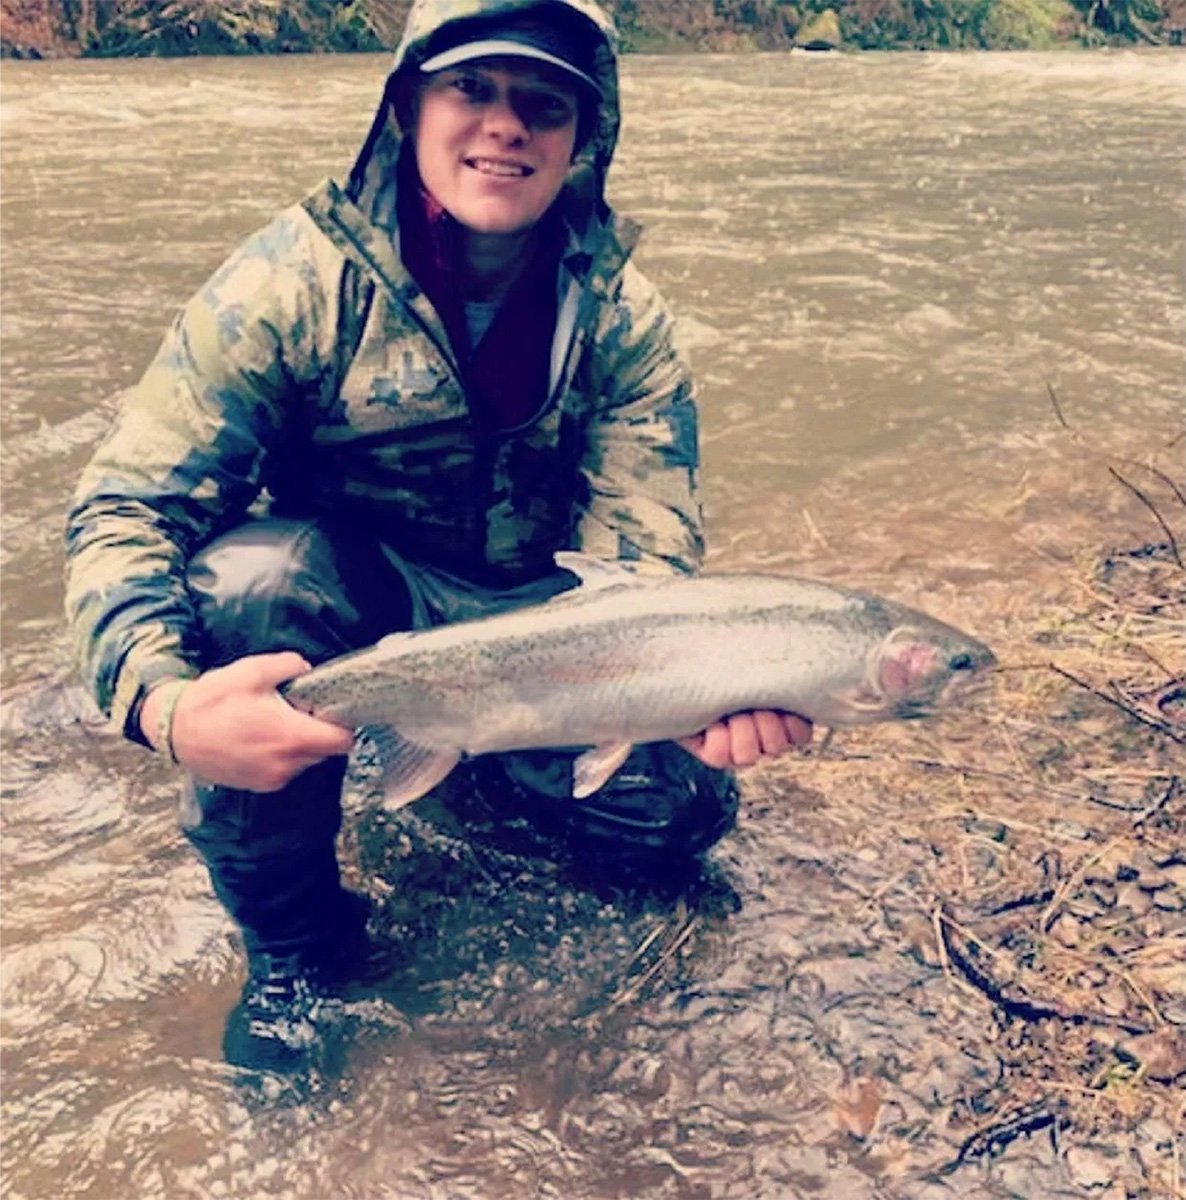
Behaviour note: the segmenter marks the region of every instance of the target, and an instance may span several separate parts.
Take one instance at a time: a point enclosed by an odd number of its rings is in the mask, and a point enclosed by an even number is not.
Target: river
[[[862,897],[885,895],[895,875],[895,794],[881,798],[879,824],[858,829],[787,761],[747,779],[741,826],[720,847],[703,889],[672,902],[591,893],[537,860],[470,848],[418,818],[357,812],[345,846],[352,880],[388,905],[392,929],[425,964],[414,990],[395,987],[365,1003],[345,1073],[326,1092],[297,1102],[247,1095],[220,1059],[221,1024],[242,979],[233,933],[176,828],[176,778],[156,760],[99,732],[76,701],[61,610],[61,527],[73,480],[111,418],[115,393],[139,376],[171,315],[244,233],[351,161],[382,87],[383,58],[322,58],[6,63],[2,79],[3,639],[3,1185],[9,1200],[291,1197],[295,1200],[543,1197],[869,1198],[1080,1196],[1059,1154],[1020,1137],[1008,1153],[945,1175],[970,1126],[952,1124],[952,1105],[996,1068],[974,1003],[875,921]],[[633,57],[624,62],[624,133],[610,183],[612,201],[647,227],[637,258],[675,308],[699,380],[712,566],[796,570],[879,588],[992,640],[1038,613],[1062,566],[1105,545],[1159,536],[1147,508],[1113,482],[1082,444],[1138,456],[1179,432],[1184,379],[1183,60],[1180,51]],[[861,1116],[866,1079],[876,1083],[876,1123]],[[1055,418],[1052,388],[1078,441]]]

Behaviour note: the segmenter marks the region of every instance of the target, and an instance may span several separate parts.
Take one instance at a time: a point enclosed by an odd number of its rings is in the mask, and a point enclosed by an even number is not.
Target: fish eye
[[[955,671],[963,671],[975,669],[976,663],[974,657],[968,652],[963,652],[954,656],[948,663],[949,669]]]

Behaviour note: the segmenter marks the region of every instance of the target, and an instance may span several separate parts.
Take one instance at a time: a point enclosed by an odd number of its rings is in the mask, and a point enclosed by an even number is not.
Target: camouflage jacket
[[[427,38],[444,20],[519,5],[481,0],[420,0],[413,8],[380,111],[345,187],[330,181],[242,244],[185,307],[141,380],[126,394],[115,426],[83,473],[67,526],[67,607],[86,681],[115,726],[139,740],[130,718],[147,691],[165,678],[197,674],[198,629],[185,584],[185,563],[209,540],[244,520],[262,493],[278,508],[345,521],[385,539],[403,555],[491,585],[513,585],[549,569],[554,550],[574,547],[602,557],[636,559],[667,570],[693,571],[703,554],[696,498],[697,432],[690,376],[672,344],[672,322],[653,286],[627,261],[638,231],[610,211],[601,192],[617,132],[617,77],[608,23],[587,0],[571,0],[603,30],[598,72],[605,96],[595,136],[583,148],[560,200],[569,238],[557,281],[559,306],[548,404],[525,426],[497,432],[480,429],[472,417],[442,322],[399,260],[394,193],[401,133],[389,112],[399,71],[415,69]]]

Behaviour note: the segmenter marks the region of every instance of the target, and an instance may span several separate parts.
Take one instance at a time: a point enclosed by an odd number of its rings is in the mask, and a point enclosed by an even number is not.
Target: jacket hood
[[[602,210],[605,183],[617,140],[620,120],[616,30],[609,16],[592,0],[414,0],[397,50],[378,113],[351,175],[347,191],[354,200],[367,210],[367,192],[373,194],[382,187],[375,168],[385,174],[408,130],[400,130],[394,117],[396,97],[404,81],[414,78],[433,44],[439,44],[451,24],[550,8],[562,10],[568,19],[578,18],[588,24],[588,36],[594,40],[592,74],[602,95],[591,132],[575,158],[566,187],[569,196]]]

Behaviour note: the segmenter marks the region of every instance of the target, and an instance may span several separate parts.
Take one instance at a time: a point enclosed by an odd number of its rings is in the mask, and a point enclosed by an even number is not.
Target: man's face
[[[485,59],[434,73],[422,87],[415,133],[417,163],[423,184],[455,219],[472,230],[485,233],[514,233],[534,225],[556,198],[566,178],[574,150],[579,102],[575,90],[566,84],[562,71],[510,57]]]

